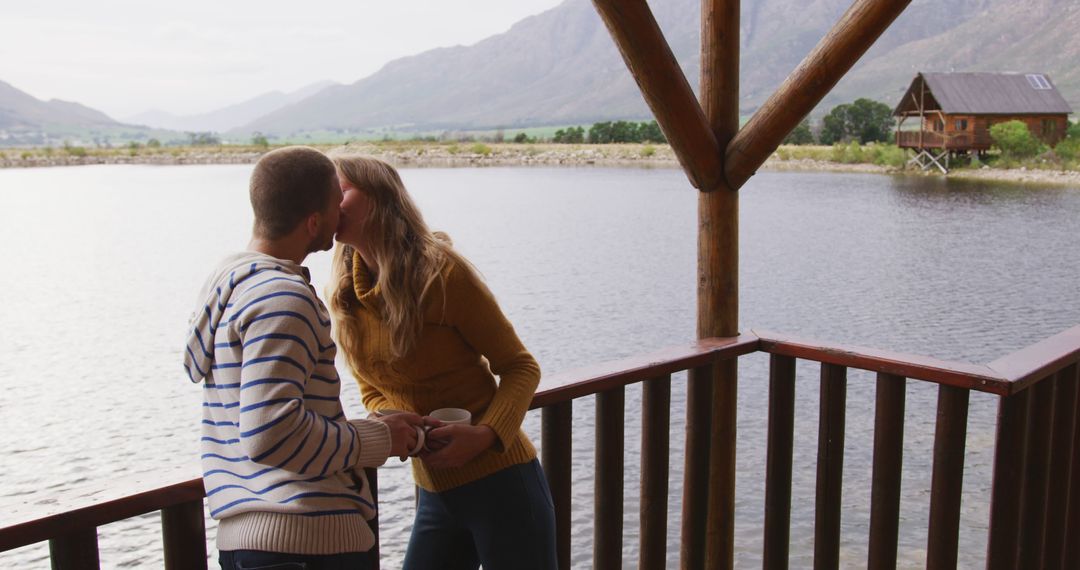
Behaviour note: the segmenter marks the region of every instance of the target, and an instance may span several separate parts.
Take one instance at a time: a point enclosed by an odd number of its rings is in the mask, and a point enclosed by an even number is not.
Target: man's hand
[[[410,452],[417,447],[418,439],[417,425],[423,430],[424,420],[420,415],[409,413],[400,413],[391,415],[373,418],[388,425],[391,433],[391,455],[399,457],[402,462],[406,460]]]
[[[430,430],[427,435],[428,439],[427,446],[429,450],[421,453],[420,457],[428,466],[442,469],[459,467],[465,464],[487,449],[493,446],[497,439],[494,429],[486,425],[477,425],[449,424]]]

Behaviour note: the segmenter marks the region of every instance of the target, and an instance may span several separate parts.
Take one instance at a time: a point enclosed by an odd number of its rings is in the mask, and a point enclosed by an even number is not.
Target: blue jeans
[[[539,461],[534,461],[506,468],[484,478],[441,493],[433,493],[420,489],[416,515],[403,566],[404,570],[476,570],[482,563],[484,570],[557,570],[553,501]]]
[[[346,553],[331,555],[307,555],[246,550],[220,551],[219,562],[222,570],[368,570],[372,568],[370,553]]]

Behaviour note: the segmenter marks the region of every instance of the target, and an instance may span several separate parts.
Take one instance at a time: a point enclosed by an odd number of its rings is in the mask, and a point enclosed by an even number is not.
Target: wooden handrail
[[[988,367],[998,375],[1012,383],[1014,392],[1027,388],[1034,382],[1053,374],[1070,365],[1080,361],[1080,326],[1075,326],[1049,338],[1021,349],[989,363]]]
[[[762,351],[772,354],[778,354],[870,371],[886,373],[909,378],[1002,395],[1010,395],[1014,390],[1011,382],[987,366],[941,360],[929,357],[892,352],[883,350],[807,340],[790,335],[758,330],[753,333],[760,338]]]
[[[533,399],[530,409],[535,409],[605,391],[618,387],[708,364],[717,361],[749,354],[758,350],[758,338],[752,334],[743,334],[736,337],[703,339],[683,346],[671,347],[652,353],[604,363],[577,369],[545,378]]]
[[[157,472],[108,480],[108,486],[85,486],[63,491],[47,499],[29,503],[5,505],[0,511],[0,552],[52,539],[63,533],[85,528],[92,528],[189,502],[201,500],[205,495],[201,477],[191,478],[189,473],[198,471],[194,467],[190,469],[171,471],[165,474]]]

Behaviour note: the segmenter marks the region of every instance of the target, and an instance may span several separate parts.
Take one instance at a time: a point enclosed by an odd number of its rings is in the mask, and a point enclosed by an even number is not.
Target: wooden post
[[[96,570],[100,569],[97,539],[97,531],[96,527],[75,530],[65,535],[56,537],[49,540],[50,557],[52,570]]]
[[[737,336],[738,329],[738,188],[722,183],[717,191],[699,193],[698,315],[697,324],[699,338]],[[731,569],[734,561],[734,527],[737,384],[737,359],[730,359],[714,365],[709,463],[708,522],[706,533],[706,569]],[[701,59],[700,95],[702,107],[712,132],[721,148],[725,148],[738,130],[740,0],[702,0]]]
[[[734,188],[740,188],[766,159],[772,154],[783,139],[822,99],[905,8],[911,0],[857,0],[828,34],[763,105],[726,148],[726,180]]]
[[[164,563],[166,570],[180,570],[207,569],[206,537],[203,504],[203,499],[163,508],[161,518],[164,552]]]
[[[709,128],[705,116],[645,0],[593,0],[594,5],[608,28],[645,99],[692,184],[698,189],[710,191],[717,187],[723,175],[723,161],[722,148]]]
[[[555,509],[557,554],[558,566],[560,570],[570,570],[571,552],[571,500],[572,464],[572,401],[567,401],[542,408],[542,464],[547,478]]]

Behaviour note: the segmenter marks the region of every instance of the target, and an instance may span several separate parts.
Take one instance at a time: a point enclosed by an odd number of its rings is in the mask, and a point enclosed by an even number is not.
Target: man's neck
[[[248,245],[248,250],[253,251],[281,259],[292,261],[298,265],[302,264],[308,253],[305,247],[283,240],[269,240],[259,237],[253,237]]]

